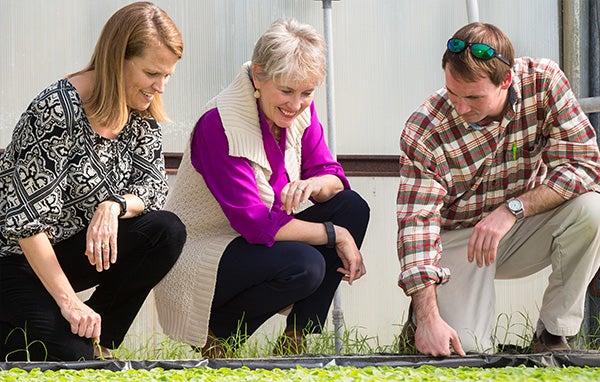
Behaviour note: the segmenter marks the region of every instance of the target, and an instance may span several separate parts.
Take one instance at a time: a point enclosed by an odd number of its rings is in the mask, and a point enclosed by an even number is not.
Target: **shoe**
[[[416,325],[412,320],[413,312],[413,306],[411,301],[409,308],[408,314],[408,318],[403,327],[398,340],[398,349],[400,354],[418,354],[416,347],[415,339]]]
[[[307,352],[307,343],[304,334],[300,331],[291,330],[286,332],[278,338],[272,353],[274,356],[295,355],[303,354]]]
[[[535,333],[532,343],[533,353],[558,352],[565,351],[569,351],[572,349],[564,336],[557,336],[550,333],[544,328],[539,338]]]

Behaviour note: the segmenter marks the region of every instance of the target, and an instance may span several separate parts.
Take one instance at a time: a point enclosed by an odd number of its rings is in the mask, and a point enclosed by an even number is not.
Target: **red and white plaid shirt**
[[[589,191],[600,191],[600,156],[593,128],[577,102],[566,77],[557,64],[549,59],[516,58],[513,70],[513,82],[509,92],[510,107],[500,123],[495,122],[479,130],[475,129],[458,114],[449,100],[446,88],[440,89],[420,106],[407,121],[400,140],[400,181],[397,199],[398,240],[397,246],[401,269],[398,285],[409,295],[429,285],[446,283],[449,279],[449,270],[440,268],[438,263],[443,250],[439,231],[471,227],[511,197],[517,196],[541,184],[545,184],[567,200]]]

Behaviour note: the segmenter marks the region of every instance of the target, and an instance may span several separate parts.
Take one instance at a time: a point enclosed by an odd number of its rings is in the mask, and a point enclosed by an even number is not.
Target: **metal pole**
[[[562,57],[563,59],[564,71],[571,85],[572,90],[577,98],[582,97],[581,88],[581,34],[582,30],[581,13],[581,0],[563,0],[563,52]]]
[[[327,71],[326,80],[327,108],[328,146],[334,158],[337,156],[336,151],[335,113],[334,100],[334,81],[333,58],[332,21],[331,22],[332,0],[318,0],[323,2],[324,32],[324,36],[327,46]],[[335,354],[340,354],[342,349],[343,327],[343,313],[341,297],[339,287],[335,292],[333,304],[332,318],[334,327],[335,339]]]
[[[600,97],[600,0],[590,0],[589,7],[589,39],[588,39],[590,47],[589,54],[589,92],[591,97]],[[600,144],[600,108],[589,115],[589,118],[596,131],[598,144]]]
[[[478,4],[477,0],[466,0],[468,23],[477,22],[479,21],[479,15]]]
[[[332,21],[331,22],[332,0],[321,0],[323,3],[324,29],[324,36],[327,46],[327,73],[326,78],[327,112],[328,138],[328,146],[334,158],[337,156],[336,149],[335,116],[334,93],[334,79],[333,56]]]
[[[585,113],[599,113],[600,111],[600,96],[595,97],[583,98],[578,99],[578,101],[584,112]]]
[[[589,0],[589,34],[588,38],[589,52],[589,94],[590,98],[580,100],[581,106],[588,115],[590,121],[596,132],[596,139],[600,145],[600,0]],[[600,324],[598,320],[600,316],[600,297],[591,291],[600,289],[600,280],[593,278],[588,289],[585,307],[585,316],[583,324],[583,332],[587,335],[586,344],[597,344],[600,339]]]

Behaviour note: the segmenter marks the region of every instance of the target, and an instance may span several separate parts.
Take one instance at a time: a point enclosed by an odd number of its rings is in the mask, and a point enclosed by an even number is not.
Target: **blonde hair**
[[[255,45],[252,58],[252,64],[261,68],[255,74],[260,81],[265,81],[270,79],[283,82],[292,81],[314,80],[316,86],[323,82],[326,72],[326,58],[327,48],[323,37],[311,25],[299,23],[296,19],[279,19],[272,24],[259,39]]]
[[[105,125],[122,127],[130,117],[126,102],[125,89],[123,77],[123,65],[125,60],[143,55],[146,48],[150,46],[163,44],[180,59],[183,53],[183,44],[180,32],[167,13],[152,3],[148,2],[135,2],[120,9],[111,16],[104,26],[100,35],[89,64],[82,70],[68,77],[90,71],[95,71],[95,78],[90,98],[82,101],[86,104],[86,112],[89,118],[97,121]],[[147,111],[157,121],[169,121],[164,108],[160,94],[156,94]]]
[[[471,82],[477,81],[483,77],[488,77],[494,85],[498,86],[505,78],[512,66],[514,59],[514,50],[509,38],[504,32],[494,25],[480,22],[475,22],[467,25],[458,30],[452,37],[459,39],[467,43],[482,43],[490,46],[508,60],[510,66],[496,58],[485,60],[475,57],[471,53],[468,47],[459,53],[454,53],[446,49],[442,59],[442,68],[446,69],[447,64],[453,76]]]

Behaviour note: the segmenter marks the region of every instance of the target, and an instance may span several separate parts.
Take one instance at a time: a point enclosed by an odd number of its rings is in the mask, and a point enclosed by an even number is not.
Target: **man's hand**
[[[451,327],[438,315],[422,322],[417,321],[417,328],[415,334],[415,344],[418,351],[424,354],[438,357],[451,355],[453,349],[459,356],[466,356],[462,348],[457,332]]]
[[[513,226],[516,222],[516,218],[508,209],[506,205],[503,203],[491,213],[476,224],[468,244],[468,259],[471,263],[474,259],[481,268],[484,264],[488,266],[495,262],[497,257],[497,251],[499,243]],[[518,196],[524,207],[525,217],[533,216],[553,209],[565,202],[564,198],[556,192],[547,186],[542,184]]]
[[[516,218],[503,203],[491,213],[476,224],[471,235],[468,245],[468,258],[469,262],[476,260],[478,267],[488,266],[494,263],[497,257],[497,251],[500,241],[508,232],[516,222]]]
[[[415,345],[418,351],[426,355],[439,356],[449,356],[453,350],[460,356],[466,355],[463,349],[456,331],[441,318],[437,304],[436,290],[434,286],[429,286],[411,295],[416,319]]]

